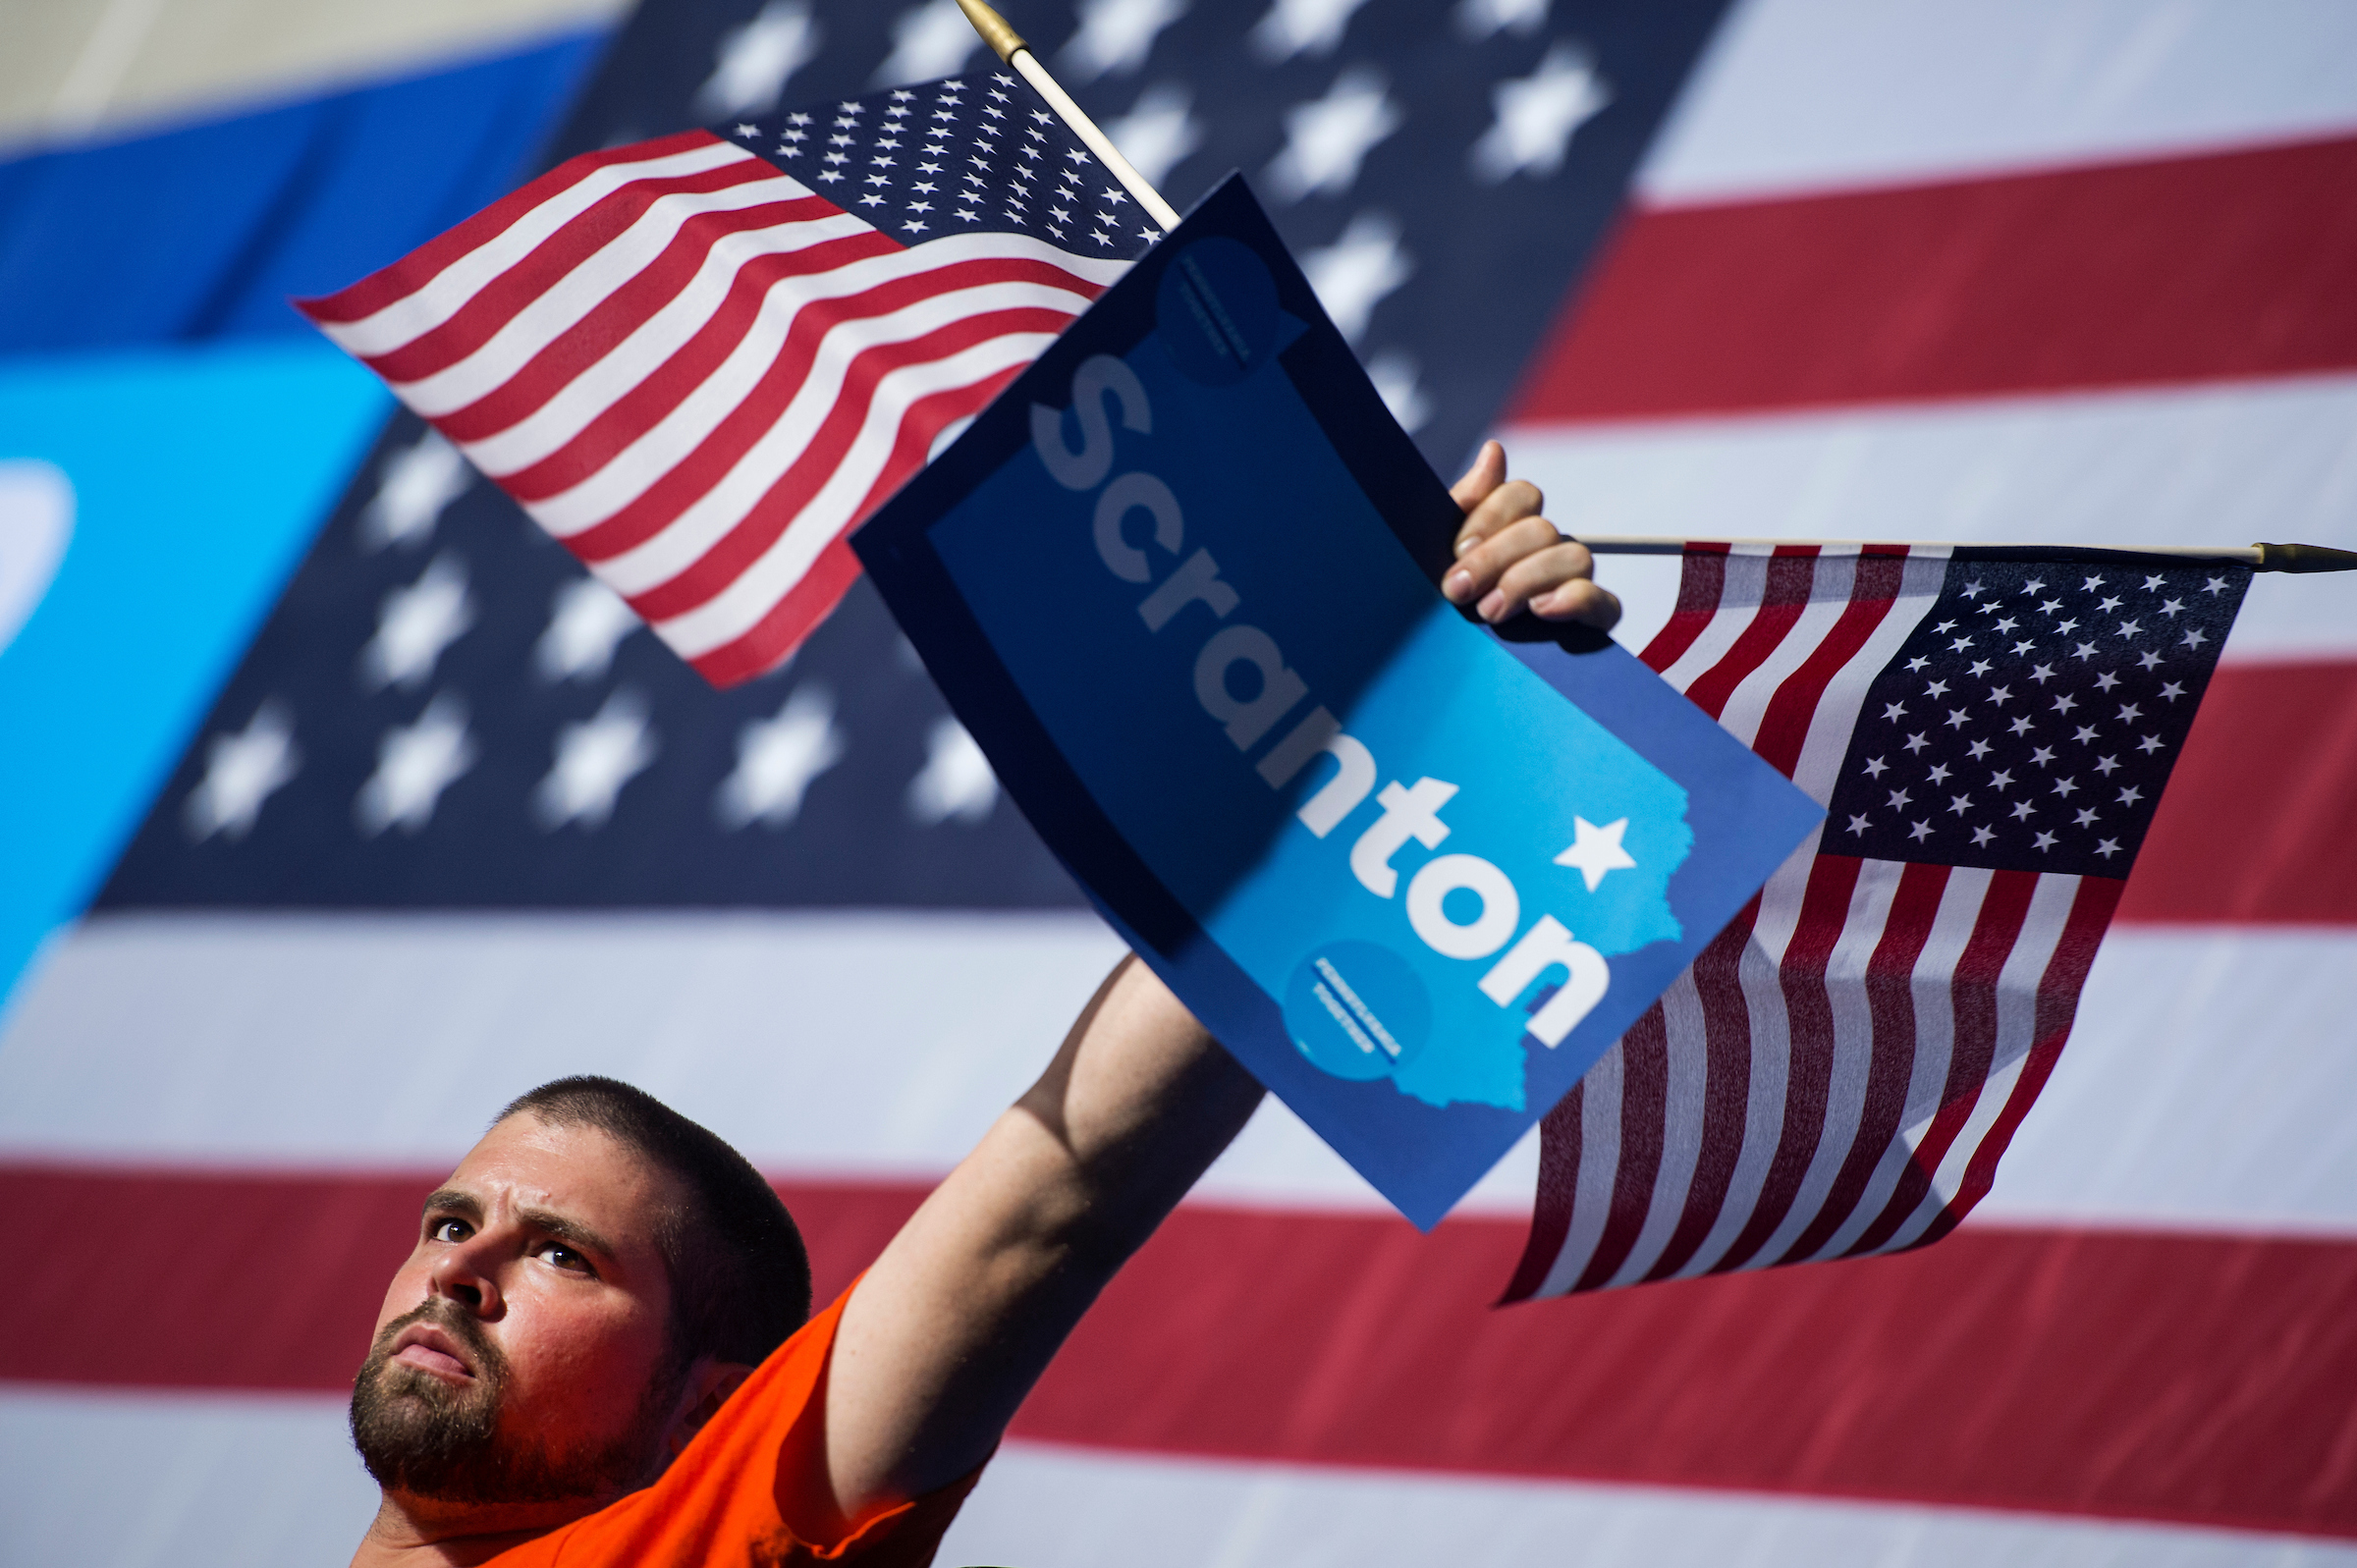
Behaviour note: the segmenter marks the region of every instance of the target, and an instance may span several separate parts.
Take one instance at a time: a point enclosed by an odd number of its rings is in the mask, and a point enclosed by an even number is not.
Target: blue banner
[[[1035,828],[1137,950],[1244,1063],[1419,1226],[1432,1225],[1651,1003],[1822,818],[1818,806],[1625,652],[1600,636],[1507,642],[1437,593],[1460,513],[1382,404],[1240,179],[1231,179],[1140,262],[856,537],[857,552],[951,702]]]

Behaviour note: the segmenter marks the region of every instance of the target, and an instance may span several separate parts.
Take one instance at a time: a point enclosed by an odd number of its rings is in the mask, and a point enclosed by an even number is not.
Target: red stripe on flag
[[[1749,1105],[1753,1059],[1750,1005],[1739,982],[1743,957],[1756,929],[1761,899],[1756,897],[1699,955],[1691,967],[1703,1017],[1705,1067],[1704,1108],[1694,1165],[1677,1224],[1645,1279],[1660,1280],[1673,1276],[1689,1263],[1718,1222],[1740,1161]]]
[[[707,131],[693,130],[643,142],[578,155],[525,185],[386,267],[334,294],[296,301],[299,308],[314,322],[331,326],[364,319],[415,291],[460,258],[479,248],[540,205],[609,166],[659,159],[721,141]]]
[[[2357,138],[1899,189],[1632,213],[1573,311],[1557,330],[1513,404],[1513,422],[1663,417],[1808,406],[2033,392],[2337,370],[2357,365]]]
[[[1640,657],[1657,674],[1667,673],[1685,653],[1717,615],[1725,591],[1727,546],[1691,542],[1686,545],[1677,602],[1668,622],[1648,643]]]
[[[2122,923],[2357,924],[2357,661],[2222,666],[2215,672],[2118,905]]]
[[[1787,1039],[1796,1044],[1781,1056],[1785,1077],[1781,1133],[1762,1187],[1741,1230],[1710,1267],[1713,1272],[1738,1269],[1748,1264],[1788,1215],[1824,1138],[1834,1060],[1835,1021],[1826,969],[1842,935],[1864,862],[1856,857],[1819,853],[1811,867],[1796,926],[1776,968],[1786,1014]]]
[[[1797,669],[1781,681],[1768,703],[1751,748],[1789,779],[1795,771],[1820,701],[1829,685],[1858,653],[1889,614],[1903,584],[1906,563],[1905,550],[1890,547],[1872,547],[1857,558],[1853,590],[1837,621]]]
[[[1685,695],[1715,719],[1721,718],[1735,689],[1778,649],[1810,603],[1816,564],[1816,546],[1779,546],[1764,567],[1766,577],[1756,610],[1728,651],[1685,687]]]
[[[1966,1228],[1937,1249],[1834,1266],[1743,1273],[1490,1313],[1476,1285],[1507,1268],[1522,1227],[1506,1220],[1448,1221],[1426,1237],[1391,1217],[1183,1209],[1111,1286],[1016,1420],[1016,1435],[1091,1445],[1315,1463],[1854,1496],[2357,1536],[2357,1241]],[[82,1171],[0,1167],[21,1249],[45,1261],[0,1295],[0,1379],[87,1384],[344,1391],[436,1171],[395,1176]],[[810,1242],[823,1299],[872,1258],[923,1196],[915,1185],[781,1183]]]
[[[1625,1262],[1650,1214],[1665,1143],[1669,1066],[1664,1008],[1657,1002],[1620,1038],[1621,1091],[1619,1141],[1606,1221],[1596,1246],[1573,1288],[1585,1290],[1601,1288]]]
[[[1939,864],[1909,864],[1903,868],[1880,938],[1865,969],[1864,984],[1870,1019],[1869,1066],[1857,1124],[1844,1157],[1817,1213],[1776,1262],[1803,1262],[1818,1253],[1847,1221],[1900,1132],[1915,1063],[1920,1050],[1914,999],[1914,968],[1931,934],[1951,868]]]
[[[751,160],[682,175],[630,181],[571,218],[520,259],[473,293],[451,316],[394,350],[362,357],[362,362],[389,382],[400,384],[426,379],[477,351],[524,309],[566,285],[569,277],[645,218],[657,203],[675,197],[704,194],[755,184],[784,187],[784,179],[767,163]],[[764,206],[772,214],[792,204],[782,196]],[[627,276],[612,280],[617,291],[633,280]]]
[[[779,421],[803,387],[828,334],[845,325],[882,316],[959,289],[1013,282],[1045,284],[1093,297],[1096,291],[1053,266],[1002,258],[977,258],[895,279],[852,296],[808,302],[797,314],[772,366],[705,439],[659,479],[607,519],[566,540],[569,548],[589,563],[611,559],[656,535],[715,485]],[[865,402],[848,368],[844,384],[828,408],[831,423],[847,406],[863,413]],[[795,460],[795,468],[809,469],[823,438],[815,434]],[[1050,311],[1039,314],[1054,324],[1034,330],[1060,331],[1070,316]],[[540,499],[537,492],[512,489],[522,500]],[[651,617],[675,611],[641,611]],[[976,318],[951,323],[950,331]],[[887,344],[867,353],[898,348]]]
[[[900,249],[890,239],[870,231],[784,253],[760,256],[740,270],[720,307],[692,336],[638,384],[616,391],[613,401],[564,445],[536,462],[502,477],[501,487],[525,503],[553,497],[588,479],[652,429],[699,388],[743,342],[776,286],[792,278],[816,276]],[[782,410],[807,367],[822,328],[815,320],[796,337],[793,327],[748,397],[789,376],[787,395],[770,406]],[[536,407],[562,388],[540,377],[537,364],[521,372],[514,392],[518,401]],[[455,440],[464,439],[461,422],[494,399],[488,398],[437,424]]]
[[[735,235],[757,233],[832,216],[838,209],[816,196],[726,212],[699,213],[683,225],[665,250],[477,401],[433,419],[436,426],[455,442],[476,441],[514,426],[592,368],[676,298],[701,274],[716,247]],[[738,267],[715,312],[665,361],[664,368],[693,350],[722,320],[748,318],[773,276],[821,270],[863,255],[889,253],[899,247],[872,231],[847,248],[843,242],[752,256]],[[741,329],[724,334],[728,346],[741,338]]]
[[[629,598],[633,608],[652,622],[667,620],[705,604],[735,583],[787,530],[833,478],[869,421],[874,395],[881,382],[895,370],[944,360],[967,349],[1014,334],[1056,335],[1072,319],[1066,313],[1037,306],[963,316],[919,338],[876,347],[860,353],[847,370],[843,391],[830,405],[825,418],[790,466],[730,530],[680,571],[659,585]]]

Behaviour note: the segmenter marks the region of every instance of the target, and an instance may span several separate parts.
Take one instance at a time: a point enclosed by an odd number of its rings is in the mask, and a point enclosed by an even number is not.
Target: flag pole
[[[1018,72],[1167,234],[1180,223],[1179,215],[1147,182],[1041,65],[1027,44],[996,11],[980,0],[956,0],[961,10],[988,46],[1008,65]]]
[[[2357,552],[2304,544],[2260,543],[2245,547],[2136,546],[2068,546],[1942,541],[1913,541],[1915,545],[1936,548],[2033,552],[2066,548],[2120,555],[2237,562],[2257,571],[2307,573],[2357,570]],[[1682,555],[1695,543],[1762,549],[1775,546],[1854,547],[1865,541],[1781,538],[1730,538],[1697,541],[1672,537],[1567,534],[1596,554],[1652,555]]]

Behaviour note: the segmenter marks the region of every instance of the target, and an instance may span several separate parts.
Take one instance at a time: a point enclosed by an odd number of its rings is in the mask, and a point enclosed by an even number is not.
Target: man
[[[1125,958],[1094,996],[1045,1073],[926,1201],[852,1289],[807,1324],[809,1272],[790,1217],[757,1174],[720,1140],[635,1090],[601,1079],[559,1080],[513,1104],[426,1204],[416,1247],[392,1282],[353,1396],[353,1437],[383,1492],[379,1512],[354,1559],[356,1565],[796,1563],[925,1564],[1019,1403],[1097,1294],[1245,1123],[1263,1093],[1145,967]],[[1619,606],[1591,581],[1588,552],[1559,538],[1531,485],[1506,482],[1504,451],[1491,442],[1453,492],[1467,514],[1443,592],[1494,624],[1523,611],[1610,629]]]

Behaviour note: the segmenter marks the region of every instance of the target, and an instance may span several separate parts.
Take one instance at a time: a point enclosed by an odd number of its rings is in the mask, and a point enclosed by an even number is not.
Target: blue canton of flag
[[[1870,690],[1832,800],[1827,848],[1883,860],[2121,877],[2141,842],[2249,581],[2248,570],[2206,564],[2130,568],[2101,560],[2008,561],[1966,550],[1952,561],[1940,598]]]

